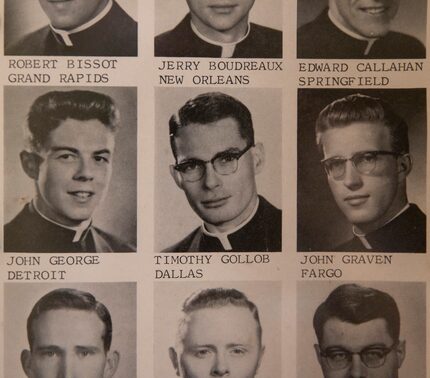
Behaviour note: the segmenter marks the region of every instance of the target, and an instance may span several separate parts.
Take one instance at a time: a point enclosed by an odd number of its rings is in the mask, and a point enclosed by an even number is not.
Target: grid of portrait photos
[[[425,378],[429,378],[430,322],[430,260],[427,215],[429,171],[428,130],[430,63],[426,51],[429,39],[429,0],[25,0],[0,0],[0,37],[3,47],[0,58],[0,168],[2,229],[0,237],[0,378],[13,378]]]

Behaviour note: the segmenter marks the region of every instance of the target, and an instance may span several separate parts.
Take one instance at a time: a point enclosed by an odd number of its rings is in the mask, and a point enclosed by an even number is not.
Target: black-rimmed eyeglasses
[[[180,173],[183,180],[189,182],[199,181],[204,175],[206,171],[206,164],[210,163],[215,171],[217,173],[221,175],[229,175],[235,173],[238,168],[238,160],[251,148],[255,145],[248,145],[245,149],[238,151],[229,151],[229,150],[218,153],[212,159],[205,161],[197,159],[190,159],[175,165],[173,165],[173,168]]]
[[[353,355],[358,354],[362,362],[367,368],[377,368],[384,365],[387,355],[398,346],[398,342],[395,342],[391,347],[375,346],[367,347],[359,352],[352,352],[338,347],[328,348],[320,352],[321,357],[323,357],[327,363],[328,367],[333,370],[340,370],[351,366]]]
[[[389,151],[383,151],[378,150],[374,151],[367,151],[355,153],[351,158],[346,158],[341,156],[337,156],[325,159],[321,161],[327,174],[334,179],[337,180],[341,179],[344,175],[346,170],[346,162],[351,161],[353,165],[358,172],[362,174],[368,174],[372,173],[381,159],[380,158],[381,156],[388,155],[397,157],[405,154]]]

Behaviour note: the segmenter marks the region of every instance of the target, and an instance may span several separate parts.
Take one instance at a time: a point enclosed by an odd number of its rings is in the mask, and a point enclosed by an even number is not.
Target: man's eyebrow
[[[97,352],[101,350],[99,347],[95,346],[88,346],[82,345],[78,345],[74,347],[74,349],[80,351],[84,351]]]
[[[38,352],[49,351],[61,351],[61,348],[56,345],[42,345],[34,348],[34,350]]]
[[[67,146],[54,146],[49,149],[53,152],[64,151],[69,151],[75,153],[79,153],[79,150],[75,148]]]
[[[103,149],[99,150],[93,152],[94,155],[107,154],[111,154],[111,151],[108,149]]]
[[[242,150],[238,147],[231,147],[216,153],[211,159],[215,158],[222,155],[229,153],[236,153]],[[182,160],[181,163],[184,163],[194,161],[202,161],[204,160],[196,157],[187,157]]]

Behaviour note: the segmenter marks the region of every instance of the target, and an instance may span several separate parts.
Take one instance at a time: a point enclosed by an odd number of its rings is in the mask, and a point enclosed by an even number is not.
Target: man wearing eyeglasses
[[[333,290],[327,298],[317,309],[314,315],[313,324],[318,342],[314,347],[325,378],[398,378],[398,371],[402,364],[405,357],[405,341],[400,339],[400,315],[396,302],[389,294],[372,288],[368,288],[353,284],[344,284]]]
[[[257,193],[255,177],[264,167],[264,149],[262,143],[255,143],[253,126],[250,112],[244,104],[231,96],[221,93],[204,93],[188,101],[169,120],[171,148],[176,162],[170,168],[171,174],[178,187],[183,190],[191,207],[204,223],[178,243],[165,250],[169,252],[254,251],[281,251],[282,212]]]
[[[406,179],[412,168],[412,161],[409,152],[408,127],[405,121],[391,109],[390,105],[379,99],[359,94],[355,94],[335,101],[322,110],[316,122],[317,143],[323,155],[322,164],[327,174],[327,179],[336,203],[352,225],[353,239],[337,247],[339,251],[409,252],[425,252],[426,242],[426,216],[416,205],[408,202],[406,187]]]

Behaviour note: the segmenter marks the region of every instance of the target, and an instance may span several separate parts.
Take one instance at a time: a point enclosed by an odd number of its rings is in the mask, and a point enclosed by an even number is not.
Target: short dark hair
[[[262,329],[258,310],[255,304],[248,299],[244,293],[235,289],[217,288],[211,288],[209,289],[205,289],[192,294],[191,296],[186,299],[183,305],[182,310],[185,315],[188,315],[193,312],[201,309],[212,308],[219,308],[230,305],[246,308],[250,311],[257,324],[257,337],[261,346],[262,340]]]
[[[169,121],[169,127],[170,143],[174,157],[176,158],[176,153],[175,138],[179,129],[193,123],[203,124],[203,125],[230,117],[237,121],[239,128],[239,132],[242,138],[245,139],[248,145],[255,145],[252,117],[250,111],[244,104],[232,96],[218,92],[210,92],[201,94],[194,98],[189,100],[178,110],[177,114],[172,115]]]
[[[91,293],[69,288],[61,288],[52,291],[40,298],[34,306],[27,320],[27,334],[30,350],[32,349],[34,342],[34,338],[33,329],[34,323],[40,315],[48,311],[53,310],[67,309],[87,311],[96,313],[100,320],[104,323],[105,327],[104,335],[102,336],[104,345],[105,352],[109,351],[112,339],[112,322],[110,313],[104,304],[96,300],[96,299]]]
[[[313,318],[313,325],[319,344],[323,341],[324,324],[331,318],[336,318],[344,322],[355,324],[359,324],[376,319],[382,318],[386,321],[388,333],[392,338],[394,342],[399,341],[400,329],[400,314],[395,300],[388,294],[382,291],[376,289],[364,287],[356,284],[345,284],[338,287],[330,293],[326,300],[317,308]]]
[[[393,151],[399,153],[409,153],[408,126],[404,119],[394,111],[390,105],[382,99],[359,94],[353,94],[337,100],[336,100],[325,107],[320,113],[316,122],[316,126],[317,144],[322,152],[321,139],[321,134],[329,129],[346,127],[355,122],[363,122],[380,123],[388,128],[391,136],[391,142]]]
[[[51,91],[38,97],[31,106],[27,118],[27,140],[29,147],[36,150],[40,150],[45,144],[51,131],[57,128],[61,123],[67,119],[73,119],[83,121],[95,119],[98,120],[108,128],[114,132],[119,126],[119,112],[112,98],[104,94],[96,92],[84,90],[75,90],[71,91]]]

